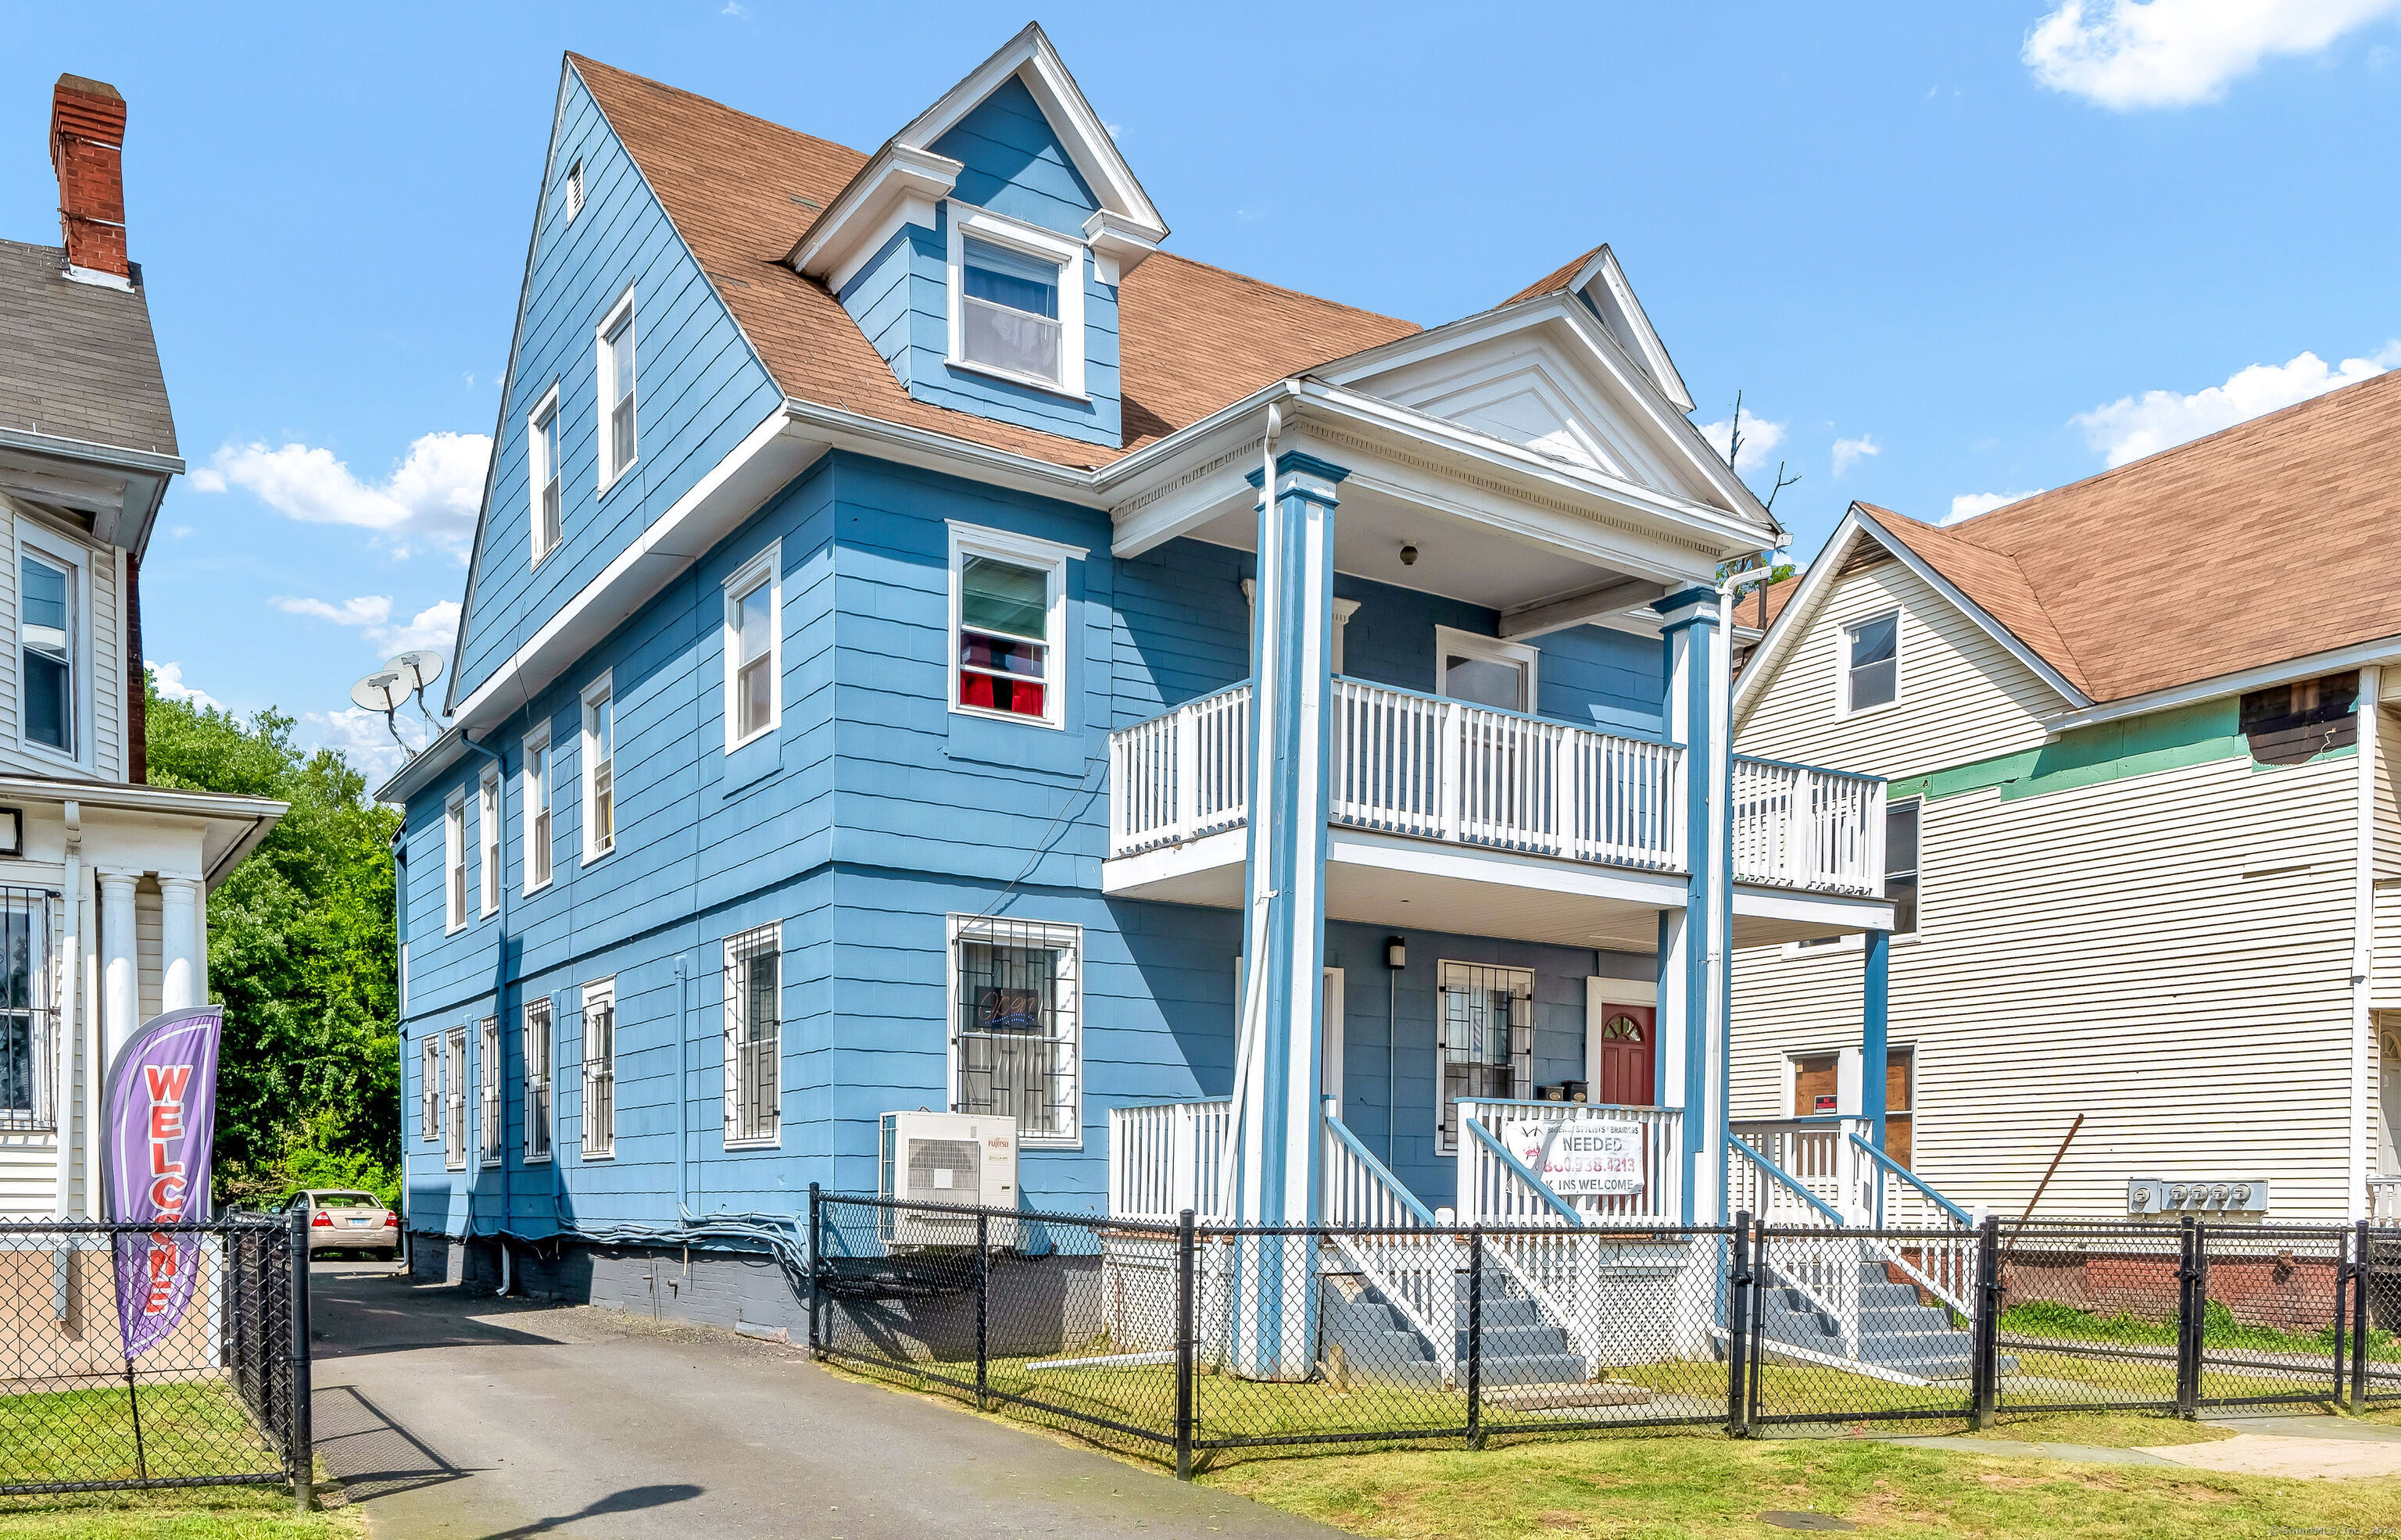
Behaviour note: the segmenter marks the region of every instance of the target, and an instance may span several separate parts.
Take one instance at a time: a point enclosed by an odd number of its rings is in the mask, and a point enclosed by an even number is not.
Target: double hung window
[[[1461,1097],[1525,1099],[1531,1092],[1532,971],[1444,961],[1439,967],[1439,1025],[1442,1082],[1440,1089],[1439,1146],[1445,1152],[1456,1151],[1460,1136],[1458,1102]]]
[[[725,584],[724,646],[727,661],[727,748],[729,752],[770,731],[780,719],[780,547],[778,543],[749,561]]]
[[[498,911],[502,883],[501,782],[498,768],[487,768],[480,778],[478,803],[480,865],[480,912],[487,917]]]
[[[522,1056],[523,1064],[525,1158],[528,1163],[546,1161],[551,1158],[552,1117],[553,1010],[550,999],[541,998],[528,1002],[524,1008]]]
[[[638,458],[636,391],[636,334],[633,294],[629,292],[601,325],[598,334],[598,370],[602,477],[602,489],[614,483]]]
[[[498,1165],[501,1160],[501,1091],[504,1075],[498,1017],[483,1017],[478,1029],[477,1068],[479,1155],[482,1165]]]
[[[0,1130],[43,1129],[56,1126],[53,1083],[57,1039],[49,986],[50,894],[40,890],[0,889]]]
[[[27,741],[73,756],[76,752],[74,627],[74,574],[64,566],[27,552],[21,555],[20,623],[24,735]]]
[[[429,1143],[440,1138],[441,1122],[441,1053],[439,1036],[429,1035],[420,1042],[420,1097],[419,1139]]]
[[[725,942],[725,1031],[724,1140],[728,1146],[774,1144],[778,1138],[780,1111],[780,927],[771,924]]]
[[[446,1166],[450,1169],[463,1169],[466,1163],[466,1100],[464,1080],[466,1051],[464,1026],[450,1029],[446,1035],[443,1060],[443,1133]]]
[[[952,542],[953,709],[1055,726],[1063,719],[1065,564],[1083,552],[1006,532],[954,525]]]
[[[1893,702],[1898,697],[1898,610],[1846,626],[1844,633],[1845,661],[1844,710],[1857,712]]]
[[[1053,382],[1059,378],[1062,333],[1059,301],[1061,271],[1057,263],[969,238],[963,248],[963,353],[968,361]]]
[[[583,754],[585,805],[584,860],[596,859],[613,851],[617,838],[613,770],[614,728],[612,686],[607,676],[585,691],[583,699]]]
[[[614,1156],[616,1059],[613,980],[585,988],[581,1056],[583,1071],[582,1154],[586,1160]]]
[[[529,893],[549,885],[553,875],[553,753],[548,730],[543,729],[525,740],[522,799],[525,834],[525,891]]]
[[[1893,935],[1914,934],[1918,929],[1919,854],[1922,799],[1913,798],[1889,804],[1886,811],[1885,893],[1894,910]]]
[[[555,385],[528,420],[528,482],[531,492],[532,559],[538,565],[562,539],[562,488],[559,451],[559,399]]]
[[[446,804],[444,825],[446,932],[455,932],[467,922],[468,887],[466,840],[466,816],[464,792],[454,792]]]
[[[1029,1144],[1074,1144],[1080,1141],[1079,1092],[1080,930],[1075,926],[980,917],[953,918],[954,1111],[1015,1117],[1021,1139]]]

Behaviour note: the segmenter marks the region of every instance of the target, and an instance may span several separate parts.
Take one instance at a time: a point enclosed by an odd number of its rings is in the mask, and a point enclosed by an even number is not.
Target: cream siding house
[[[1744,755],[1842,766],[1888,779],[1888,894],[1915,880],[1915,916],[1900,901],[1888,970],[1890,1149],[1953,1201],[2014,1215],[2024,1208],[2079,1114],[2085,1118],[2041,1203],[2044,1214],[2124,1215],[2130,1180],[2268,1182],[2270,1216],[2298,1222],[2401,1214],[2401,823],[2392,765],[2401,743],[2401,606],[2355,606],[2280,620],[2300,566],[2349,571],[2396,511],[2386,444],[2401,426],[2401,384],[2386,377],[1947,529],[1858,504],[1804,578],[1789,582],[1736,688],[1736,749]],[[1734,964],[1733,1115],[1737,1127],[1861,1109],[1863,985],[1855,939],[1736,949]],[[1894,636],[1891,701],[1855,706],[1854,674],[1875,665],[1887,618]],[[2170,564],[2151,559],[2195,507],[2222,511],[2223,524]],[[2169,584],[2203,629],[2178,635]]]

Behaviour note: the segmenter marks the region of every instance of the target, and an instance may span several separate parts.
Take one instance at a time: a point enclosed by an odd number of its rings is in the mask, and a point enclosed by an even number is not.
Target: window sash
[[[525,1158],[529,1162],[549,1160],[551,1154],[552,1044],[552,1011],[547,999],[528,1003],[524,1011],[522,1056],[523,1060],[524,1135]]]
[[[466,1141],[464,1076],[465,1035],[463,1028],[453,1028],[446,1036],[444,1049],[444,1142],[446,1165],[449,1169],[464,1169]]]
[[[1858,711],[1889,703],[1897,700],[1898,640],[1898,616],[1895,612],[1865,620],[1845,628],[1847,710]]]
[[[636,356],[633,312],[629,306],[618,321],[604,335],[604,347],[609,365],[609,424],[611,479],[633,464],[638,455],[636,410]]]
[[[613,784],[613,692],[604,689],[586,701],[585,751],[587,758],[588,853],[596,856],[612,852],[617,841]]]
[[[524,771],[527,831],[526,868],[528,892],[549,884],[553,876],[553,811],[551,793],[552,750],[547,741],[528,745]]]
[[[955,1111],[1015,1116],[1021,1138],[1031,1143],[1066,1143],[1080,1139],[1079,1059],[1080,933],[1073,926],[979,919],[959,922],[953,948]]]
[[[465,923],[467,913],[465,828],[465,808],[462,800],[445,805],[446,930],[456,930]]]
[[[556,549],[562,539],[562,496],[558,447],[558,409],[554,403],[535,424],[536,479],[539,490],[540,524],[536,559]]]
[[[735,740],[746,740],[772,726],[775,718],[775,624],[773,573],[732,594],[731,602],[736,669],[734,682]]]
[[[1919,894],[1920,844],[1922,834],[1922,800],[1914,798],[1888,805],[1886,811],[1886,852],[1885,894],[1894,910],[1893,935],[1916,934],[1919,922]]]
[[[501,868],[502,845],[500,779],[495,771],[487,775],[479,784],[479,814],[481,821],[480,856],[483,867],[480,893],[482,913],[488,915],[496,911],[500,904],[502,877]]]
[[[74,574],[71,568],[29,553],[20,556],[20,626],[24,738],[70,756],[75,752],[74,656]]]
[[[956,596],[954,636],[954,707],[1022,719],[1053,722],[1058,705],[1053,667],[1062,572],[1059,565],[962,546],[954,546],[953,583]]]
[[[614,1024],[613,996],[587,1005],[583,1016],[583,1154],[587,1158],[613,1155],[615,1116]]]
[[[420,1047],[420,1114],[419,1136],[421,1141],[430,1143],[440,1137],[441,1054],[439,1038],[430,1036],[422,1041]]]

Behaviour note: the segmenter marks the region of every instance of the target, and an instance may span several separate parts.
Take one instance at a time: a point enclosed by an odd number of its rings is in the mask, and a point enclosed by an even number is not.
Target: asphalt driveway
[[[314,1274],[315,1424],[319,1453],[369,1516],[378,1540],[516,1540],[540,1534],[775,1536],[779,1540],[923,1540],[930,1534],[1191,1537],[1233,1535],[1325,1540],[1341,1533],[919,1397],[839,1378],[808,1362],[804,1350],[587,1309],[547,1307],[410,1283],[381,1263],[320,1263]]]

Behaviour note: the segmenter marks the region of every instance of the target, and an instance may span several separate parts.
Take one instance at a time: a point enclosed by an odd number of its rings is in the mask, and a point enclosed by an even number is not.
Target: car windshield
[[[327,1207],[373,1207],[381,1206],[378,1200],[366,1193],[351,1192],[316,1193],[316,1200],[319,1206]]]

